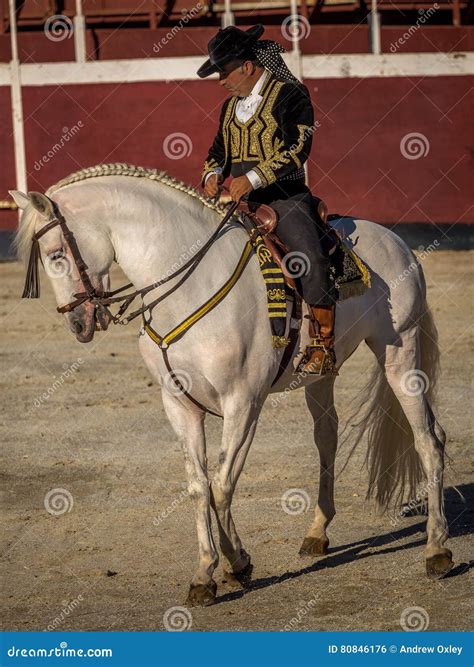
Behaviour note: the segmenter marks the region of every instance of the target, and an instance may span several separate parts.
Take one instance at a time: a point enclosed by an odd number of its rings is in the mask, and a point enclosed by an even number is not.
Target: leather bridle
[[[219,235],[224,226],[236,210],[239,202],[233,202],[216,229],[203,246],[187,261],[171,274],[150,285],[125,295],[116,296],[134,285],[130,283],[110,292],[98,290],[94,287],[88,273],[88,268],[80,252],[73,233],[68,227],[65,219],[60,212],[55,202],[53,202],[55,217],[33,235],[25,285],[22,298],[38,298],[40,294],[38,268],[38,258],[40,258],[39,239],[53,228],[59,226],[70,251],[85,291],[73,294],[74,300],[63,306],[56,307],[59,313],[68,313],[84,303],[89,302],[99,309],[105,310],[113,323],[125,325],[140,315],[151,310],[179,287],[190,276]],[[136,297],[145,295],[149,292],[165,284],[186,271],[186,272],[174,286],[149,304],[144,304],[124,318],[124,314]],[[109,310],[110,305],[122,302],[116,315]]]
[[[240,202],[232,202],[215,231],[197,253],[171,274],[148,286],[121,296],[117,295],[133,286],[131,282],[112,292],[100,291],[94,287],[88,273],[88,268],[81,254],[73,234],[54,201],[50,200],[52,204],[55,216],[41,229],[33,235],[23,298],[38,298],[40,294],[38,268],[38,259],[40,259],[39,239],[56,226],[60,227],[85,290],[73,295],[74,300],[63,306],[57,307],[58,313],[67,313],[87,302],[106,312],[114,324],[127,324],[139,315],[143,316],[145,330],[149,327],[148,336],[151,330],[150,325],[152,309],[176,290],[191,275],[220,234],[223,228],[237,209]],[[168,356],[168,343],[164,337],[157,342],[163,356],[163,360],[170,377],[178,389],[196,406],[201,410],[222,417],[199,402],[182,384],[177,373],[172,369]],[[228,280],[219,293],[232,288],[246,264],[247,246],[252,247],[252,238],[257,230],[256,221],[244,214],[241,218],[236,218],[247,230],[250,237],[235,273],[237,278]],[[149,304],[144,304],[124,318],[124,314],[136,297],[144,295],[180,275],[180,279],[168,290]],[[206,315],[223,297],[215,301],[216,295],[189,317],[176,329],[182,329],[181,335],[187,331],[197,319],[196,315],[202,310]],[[294,351],[298,336],[292,328],[293,336],[290,335],[291,345],[288,345],[280,361],[279,370],[274,382],[279,378],[288,364]],[[116,315],[110,312],[109,305],[122,302]],[[296,304],[300,302],[295,298],[293,309],[294,317],[297,318]],[[148,320],[144,314],[148,311],[149,315]],[[248,213],[247,209],[243,208],[244,213]]]

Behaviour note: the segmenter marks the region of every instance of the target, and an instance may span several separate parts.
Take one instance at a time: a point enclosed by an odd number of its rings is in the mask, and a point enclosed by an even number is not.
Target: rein
[[[74,301],[56,308],[59,313],[67,313],[86,302],[92,303],[95,307],[104,309],[115,324],[125,325],[137,317],[149,311],[166,298],[185,282],[199,264],[237,208],[239,201],[232,204],[216,229],[200,250],[173,273],[148,286],[121,296],[116,295],[132,287],[132,282],[110,292],[103,292],[95,289],[87,272],[88,268],[82,257],[73,234],[54,202],[55,217],[51,220],[40,230],[33,235],[25,285],[21,298],[38,298],[40,294],[40,287],[38,271],[38,258],[40,258],[39,239],[54,227],[59,226],[69,247],[85,291],[74,294]],[[144,296],[149,292],[165,284],[188,269],[187,273],[181,277],[178,283],[148,305],[144,304],[124,318],[123,315],[137,296]],[[122,302],[116,315],[111,312],[108,307],[112,304]]]
[[[113,323],[125,325],[142,314],[144,331],[160,347],[165,365],[172,380],[178,389],[199,409],[219,417],[223,417],[203,405],[190,394],[170,365],[167,349],[170,343],[178,339],[197,321],[204,316],[224,298],[238,279],[246,265],[254,246],[252,239],[247,242],[237,266],[232,275],[215,295],[165,336],[160,336],[145,319],[144,313],[153,309],[159,303],[165,299],[183,284],[193,272],[218,237],[221,231],[239,206],[240,201],[233,202],[216,229],[198,252],[174,272],[150,285],[125,295],[115,296],[134,285],[130,283],[110,292],[96,291],[87,272],[88,268],[83,259],[73,234],[59,210],[56,203],[51,200],[54,208],[54,217],[40,230],[33,235],[26,279],[22,298],[39,298],[40,288],[38,269],[38,258],[40,258],[39,239],[56,226],[60,227],[73,258],[85,291],[74,294],[74,301],[57,308],[58,313],[67,313],[86,302],[90,302],[98,309],[103,309],[108,315]],[[149,304],[144,304],[124,318],[124,314],[136,297],[144,295],[167,282],[183,274],[176,284]],[[281,361],[277,379],[281,375],[293,351],[298,336],[294,337],[292,344],[286,349]],[[108,305],[122,302],[115,316],[109,309]],[[248,232],[248,225],[242,221]]]

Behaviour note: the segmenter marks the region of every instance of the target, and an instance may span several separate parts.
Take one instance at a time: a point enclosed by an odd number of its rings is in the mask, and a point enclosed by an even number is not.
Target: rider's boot
[[[303,366],[302,370],[307,373],[321,375],[331,374],[338,375],[336,367],[336,361],[334,349],[334,332],[335,306],[316,306],[310,307],[309,320],[309,332],[311,340],[304,353]]]

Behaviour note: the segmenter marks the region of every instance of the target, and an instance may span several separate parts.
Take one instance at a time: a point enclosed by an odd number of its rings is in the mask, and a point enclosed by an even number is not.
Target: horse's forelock
[[[32,238],[34,234],[39,214],[30,203],[23,211],[15,237],[13,245],[16,251],[18,257],[22,262],[27,262],[29,257],[32,242]]]

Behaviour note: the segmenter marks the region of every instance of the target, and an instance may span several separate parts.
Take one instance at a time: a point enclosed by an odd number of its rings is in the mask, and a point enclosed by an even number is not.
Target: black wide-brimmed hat
[[[242,58],[246,59],[252,57],[252,48],[264,31],[264,26],[259,24],[244,31],[234,26],[230,26],[224,29],[219,30],[216,36],[212,38],[208,44],[209,59],[200,67],[197,73],[200,78],[204,78],[216,72],[223,71],[223,69],[228,63]]]

